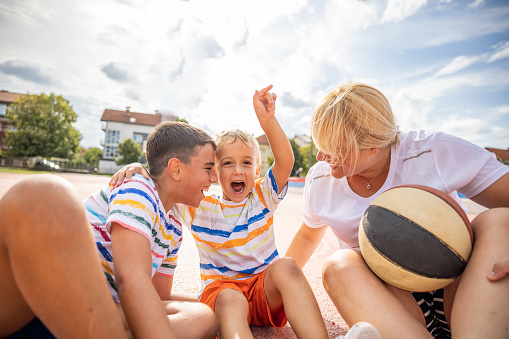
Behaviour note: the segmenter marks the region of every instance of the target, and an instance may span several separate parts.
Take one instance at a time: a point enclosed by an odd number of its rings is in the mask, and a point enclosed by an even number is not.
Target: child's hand
[[[270,85],[265,88],[259,91],[257,90],[253,96],[253,105],[259,121],[270,120],[275,116],[275,103],[277,95],[269,92],[274,86]]]
[[[109,182],[109,186],[112,188],[116,186],[120,186],[124,181],[128,182],[135,173],[140,174],[148,180],[150,177],[145,167],[140,163],[133,163],[123,167],[116,172],[112,177]]]

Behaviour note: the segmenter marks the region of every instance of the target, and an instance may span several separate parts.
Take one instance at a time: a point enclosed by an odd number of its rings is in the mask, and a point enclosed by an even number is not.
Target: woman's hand
[[[507,259],[500,262],[495,263],[492,272],[488,275],[488,279],[491,281],[497,281],[502,279],[507,275],[509,274],[509,259]]]
[[[109,182],[109,187],[119,186],[125,181],[129,181],[134,174],[140,174],[147,179],[150,179],[149,173],[145,167],[140,163],[133,163],[123,167],[116,172],[112,177]]]

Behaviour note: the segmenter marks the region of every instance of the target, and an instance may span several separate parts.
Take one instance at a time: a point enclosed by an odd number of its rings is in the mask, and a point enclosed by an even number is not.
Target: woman
[[[323,269],[323,281],[327,292],[348,325],[364,320],[374,325],[383,337],[410,338],[450,337],[465,338],[509,338],[509,279],[504,277],[509,268],[509,168],[501,164],[487,151],[463,140],[446,134],[417,131],[400,133],[390,106],[384,95],[372,87],[357,82],[333,88],[314,109],[311,125],[313,139],[318,147],[317,164],[311,168],[306,178],[303,207],[304,221],[285,255],[296,259],[303,267],[320,242],[328,226],[338,238],[341,249],[327,260]],[[413,293],[401,290],[384,283],[373,274],[364,261],[360,252],[357,236],[360,219],[372,200],[389,188],[406,184],[419,184],[433,187],[448,194],[461,204],[457,191],[488,209],[472,221],[475,239],[472,255],[462,276],[444,289],[427,293]]]

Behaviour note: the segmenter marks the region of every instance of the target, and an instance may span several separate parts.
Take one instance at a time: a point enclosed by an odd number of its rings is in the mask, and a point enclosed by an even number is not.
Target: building
[[[269,167],[269,158],[273,156],[267,136],[264,134],[260,136],[256,138],[256,139],[258,143],[261,155],[261,163],[262,161],[261,167],[260,176],[264,176],[267,171],[268,171]]]
[[[263,176],[269,168],[273,160],[273,154],[270,147],[268,140],[265,134],[264,134],[255,139],[258,141],[260,150],[262,163],[260,175]],[[299,135],[295,135],[293,139],[299,147],[303,147],[308,145],[312,142],[312,138],[310,136],[303,134]]]
[[[303,134],[296,134],[293,139],[296,144],[300,147],[308,146],[308,145],[312,143],[312,139],[311,136]]]
[[[121,166],[116,165],[114,158],[118,156],[118,145],[127,139],[130,138],[141,145],[143,150],[145,150],[144,145],[149,134],[157,124],[163,121],[175,121],[175,116],[168,114],[162,114],[158,112],[154,114],[131,112],[129,107],[124,111],[105,109],[101,118],[102,124],[102,129],[105,133],[105,138],[102,144],[103,148],[103,156],[99,163],[98,173],[111,174],[117,171]]]
[[[509,148],[505,150],[503,149],[492,148],[486,147],[485,149],[489,151],[490,152],[494,153],[499,161],[506,165],[509,165]]]
[[[13,128],[6,116],[7,108],[9,106],[20,96],[24,94],[10,92],[5,90],[1,90],[0,93],[0,148],[2,152],[8,149],[4,144],[4,138],[6,138],[6,131]]]

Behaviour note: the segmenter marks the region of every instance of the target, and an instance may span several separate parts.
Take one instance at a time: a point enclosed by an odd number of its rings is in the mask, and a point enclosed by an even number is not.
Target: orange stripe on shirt
[[[231,276],[221,275],[207,275],[201,274],[201,277],[202,281],[213,280],[234,280],[248,277],[253,275],[254,274],[239,273],[234,276],[230,277]]]
[[[238,239],[234,239],[221,243],[203,240],[201,239],[193,232],[193,236],[196,241],[206,244],[215,249],[240,247],[243,246],[256,237],[265,232],[268,231],[273,223],[273,217],[270,217],[265,225],[254,230],[249,233],[246,238]]]

